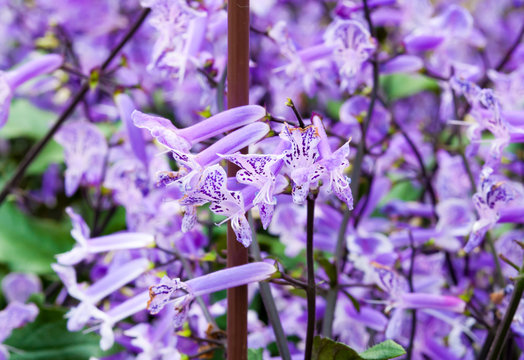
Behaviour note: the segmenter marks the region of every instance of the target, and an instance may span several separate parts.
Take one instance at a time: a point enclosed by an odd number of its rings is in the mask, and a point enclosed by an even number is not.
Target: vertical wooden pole
[[[227,108],[231,108],[248,104],[249,100],[249,0],[228,0],[228,50],[227,73]],[[227,360],[247,360],[247,311],[248,307],[247,296],[247,285],[227,290]],[[238,242],[229,222],[228,224],[227,235],[227,267],[242,265],[248,262],[248,250]],[[234,176],[239,169],[229,162],[228,167],[228,176]],[[242,151],[247,154],[247,148]]]

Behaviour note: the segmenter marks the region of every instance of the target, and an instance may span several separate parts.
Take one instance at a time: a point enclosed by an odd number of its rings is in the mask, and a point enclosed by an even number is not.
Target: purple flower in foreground
[[[148,309],[152,314],[156,314],[166,305],[170,303],[174,303],[176,312],[175,317],[175,327],[181,326],[185,319],[189,303],[196,297],[222,290],[268,279],[276,270],[275,266],[264,262],[255,262],[218,271],[183,282],[178,279],[174,279],[164,276],[159,284],[151,287],[149,292],[150,298],[148,305]]]
[[[65,191],[67,196],[72,196],[76,191],[80,185],[98,185],[102,179],[103,169],[108,147],[103,133],[92,123],[80,121],[65,124],[56,134],[55,139],[64,148],[65,160],[67,167],[65,174]]]
[[[16,328],[22,327],[27,323],[34,321],[39,311],[36,305],[32,304],[25,304],[15,301],[9,304],[4,310],[0,311],[0,359],[8,359],[9,355],[7,349],[1,343],[10,336],[11,332]]]
[[[30,80],[40,75],[54,71],[61,66],[63,59],[60,55],[52,54],[48,54],[29,61],[16,68],[6,72],[0,71],[0,128],[4,126],[8,119],[10,105],[13,94],[17,87]]]
[[[246,105],[221,112],[194,125],[181,129],[177,129],[170,120],[161,117],[145,114],[136,110],[131,114],[135,125],[140,128],[148,129],[153,137],[161,144],[169,150],[187,153],[194,144],[256,121],[264,117],[266,113],[264,108],[257,105]]]
[[[320,138],[318,149],[320,153],[321,159],[317,164],[317,172],[321,173],[320,177],[327,179],[328,187],[328,192],[334,192],[337,197],[346,204],[349,210],[353,210],[353,198],[350,186],[352,180],[343,173],[349,166],[349,161],[347,160],[350,150],[349,145],[349,141],[347,142],[334,152],[331,151],[328,139],[320,115],[314,114],[312,118],[313,124],[317,127]]]
[[[147,290],[134,296],[105,312],[97,309],[93,312],[93,316],[99,320],[100,333],[101,337],[100,344],[101,349],[105,351],[111,348],[114,343],[114,335],[113,328],[115,324],[124,319],[140,312],[146,310],[149,293]]]
[[[196,155],[186,152],[173,150],[172,153],[174,158],[180,167],[180,170],[176,172],[163,172],[159,181],[159,185],[164,186],[173,183],[177,184],[180,188],[182,192],[188,192],[194,189],[196,184],[202,175],[204,169],[219,162],[223,154],[233,153],[254,143],[260,140],[270,131],[269,125],[258,122],[247,125],[225,136],[213,144]]]
[[[231,155],[222,155],[225,159],[235,164],[241,168],[236,175],[236,179],[239,183],[254,186],[259,190],[253,200],[253,205],[259,207],[262,222],[264,229],[267,229],[272,217],[276,201],[275,194],[277,182],[276,170],[282,163],[282,159],[283,155],[276,155],[270,154],[266,155],[258,154],[235,154]]]
[[[124,125],[130,145],[131,149],[138,160],[144,165],[144,169],[148,170],[148,159],[146,151],[146,144],[141,130],[134,125],[132,118],[132,113],[136,107],[129,95],[122,93],[116,95],[114,99],[118,109],[121,121]]]
[[[69,294],[73,297],[81,301],[79,305],[71,309],[66,316],[68,320],[67,326],[70,331],[78,331],[82,329],[92,316],[95,316],[99,310],[96,308],[96,304],[103,299],[138,277],[151,268],[151,264],[147,259],[144,258],[131,261],[111,271],[92,285],[85,289],[81,288],[77,283],[75,270],[71,267],[67,267],[52,263],[52,267],[65,285]]]
[[[55,255],[59,264],[66,265],[73,265],[85,260],[88,255],[108,251],[128,249],[137,249],[147,247],[154,243],[154,237],[148,233],[126,232],[122,232],[100,237],[90,238],[90,231],[87,225],[80,215],[76,214],[71,207],[65,210],[71,218],[73,225],[71,232],[72,236],[77,242],[73,249],[63,254]]]
[[[231,219],[231,225],[239,241],[246,247],[250,245],[252,238],[251,230],[248,222],[245,216],[244,200],[242,194],[237,191],[229,191],[227,188],[227,176],[225,170],[217,164],[204,170],[201,178],[195,190],[184,196],[181,200],[181,205],[192,206],[199,206],[211,201],[210,210],[219,215],[228,217],[221,223]]]
[[[473,202],[479,216],[479,219],[475,222],[469,239],[464,248],[465,252],[470,252],[481,243],[486,233],[496,224],[500,217],[499,210],[503,207],[517,195],[515,190],[511,185],[504,181],[497,181],[497,177],[493,174],[493,169],[486,167],[482,170],[480,186],[480,190],[473,196]]]
[[[319,174],[314,164],[320,155],[316,147],[320,141],[320,136],[316,126],[310,125],[305,128],[295,127],[294,129],[286,124],[280,134],[281,138],[291,143],[291,149],[287,150],[283,152],[285,162],[291,170],[290,175],[293,182],[293,190],[292,188],[293,201],[297,204],[302,204],[306,199],[311,184],[314,180],[319,178]]]

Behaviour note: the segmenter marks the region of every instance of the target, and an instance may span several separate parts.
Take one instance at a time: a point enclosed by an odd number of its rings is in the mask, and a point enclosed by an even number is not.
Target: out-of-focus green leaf
[[[406,201],[413,201],[418,199],[422,190],[421,188],[417,188],[413,186],[413,184],[409,181],[403,181],[405,182],[400,182],[393,186],[390,192],[385,196],[383,198],[380,202],[381,205],[385,204],[394,199],[400,199]]]
[[[79,360],[88,359],[93,356],[98,357],[104,355],[99,346],[100,337],[96,333],[69,332],[66,327],[66,321],[64,318],[65,310],[54,308],[42,308],[35,322],[28,324],[24,328],[15,329],[11,335],[4,343],[17,351],[11,352],[10,360]]]
[[[21,137],[29,138],[37,140],[43,137],[50,127],[50,122],[56,117],[53,113],[39,109],[30,103],[29,101],[20,99],[12,102],[9,115],[8,121],[4,127],[0,131],[0,138],[11,139]]]
[[[395,358],[400,356],[406,354],[406,352],[402,346],[391,340],[387,340],[374,346],[359,354],[365,360],[387,360]]]
[[[343,103],[342,101],[338,101],[328,100],[326,105],[327,115],[331,118],[337,120],[339,119],[339,115],[340,109]]]
[[[407,74],[400,73],[394,74],[384,75],[380,77],[380,85],[387,96],[389,101],[393,101],[411,96],[424,91],[439,91],[440,88],[436,80],[420,74]]]
[[[362,359],[355,350],[342,343],[336,342],[328,338],[323,338],[319,336],[314,337],[313,345],[312,360],[362,360]]]
[[[252,348],[248,349],[248,353],[247,356],[248,360],[262,360],[263,358],[263,350],[262,348],[256,349],[250,349]]]
[[[53,273],[49,265],[55,261],[54,255],[71,249],[71,245],[73,241],[69,233],[70,226],[65,223],[59,223],[46,219],[39,219],[33,218],[23,213],[12,203],[7,202],[0,207],[0,262],[6,263],[11,271],[16,271],[33,272],[38,274]]]
[[[31,175],[40,174],[44,172],[51,164],[56,163],[60,164],[64,162],[64,157],[63,148],[59,144],[54,141],[50,141],[44,148],[42,151],[31,164],[27,170],[25,174]]]

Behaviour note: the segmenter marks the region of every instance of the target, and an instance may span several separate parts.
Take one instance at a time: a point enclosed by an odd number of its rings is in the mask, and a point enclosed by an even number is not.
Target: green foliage
[[[55,261],[54,255],[71,249],[73,241],[69,233],[70,226],[65,223],[58,223],[51,220],[34,218],[21,212],[13,203],[4,203],[0,208],[0,262],[6,263],[11,271],[33,272],[38,274],[53,273],[49,265]]]
[[[342,343],[336,342],[328,338],[323,338],[319,336],[314,338],[312,360],[387,360],[395,358],[405,354],[405,350],[398,344],[391,340],[388,340],[374,346],[359,354],[353,349]]]
[[[395,358],[400,356],[406,354],[406,352],[402,346],[391,340],[387,340],[374,346],[359,354],[363,360],[386,360]]]
[[[94,333],[85,334],[81,332],[69,332],[66,327],[66,321],[64,318],[65,310],[57,308],[42,308],[35,322],[31,323],[20,329],[15,329],[11,335],[4,343],[16,350],[11,353],[10,360],[79,360],[88,359],[94,356],[98,357],[104,355],[99,347],[99,343],[100,337]]]
[[[39,109],[26,100],[17,100],[12,102],[8,121],[4,127],[0,131],[0,138],[9,139],[20,138],[20,137],[38,140],[46,134],[55,115],[53,113]]]
[[[261,360],[263,359],[262,354],[263,356],[263,349],[261,348],[257,349],[248,349],[248,351],[247,356],[248,360]]]
[[[319,336],[315,336],[313,343],[313,349],[312,360],[361,360],[361,358],[356,351],[352,349],[346,345],[342,343],[336,342],[328,338],[322,338]]]
[[[380,85],[387,96],[389,101],[394,101],[411,96],[424,91],[433,91],[437,92],[440,88],[436,80],[423,75],[415,74],[417,75],[397,73],[399,74],[382,75],[380,78]]]

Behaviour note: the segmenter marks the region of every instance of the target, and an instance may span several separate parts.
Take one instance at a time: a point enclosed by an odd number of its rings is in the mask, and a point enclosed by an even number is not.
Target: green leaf
[[[336,277],[337,277],[335,265],[328,260],[324,255],[320,253],[316,253],[315,255],[315,259],[323,269],[326,273],[329,279],[332,284],[336,282]]]
[[[31,164],[27,170],[25,174],[32,175],[42,174],[51,164],[56,163],[60,164],[64,162],[64,153],[63,149],[59,144],[52,140],[46,145],[42,151]]]
[[[247,358],[249,360],[262,360],[263,358],[263,350],[262,348],[254,349],[250,349],[252,348],[248,349]]]
[[[357,352],[346,345],[342,343],[336,342],[328,338],[323,338],[319,336],[316,336],[313,341],[312,360],[362,360],[362,359]]]
[[[23,213],[12,203],[7,202],[0,207],[0,262],[6,263],[11,271],[16,271],[33,272],[38,274],[53,273],[49,265],[55,261],[54,255],[71,249],[71,245],[73,241],[69,233],[70,226],[66,223],[60,223],[47,219],[41,219],[33,218]]]
[[[406,352],[402,346],[391,340],[387,340],[374,346],[359,354],[363,360],[386,360],[395,358],[400,356],[406,354]]]
[[[389,101],[393,101],[411,96],[424,91],[433,91],[438,92],[440,88],[437,81],[424,75],[416,74],[405,74],[400,73],[396,74],[384,75],[380,77],[380,85],[386,94]]]
[[[15,349],[11,354],[10,360],[79,360],[88,359],[93,356],[98,357],[104,355],[99,346],[100,336],[94,333],[70,332],[66,329],[65,310],[57,308],[42,308],[35,322],[28,324],[24,328],[15,329],[11,335],[4,343]]]
[[[22,137],[37,140],[41,138],[46,134],[55,115],[50,112],[42,110],[32,105],[29,101],[20,99],[12,102],[8,121],[4,127],[0,131],[0,138],[9,139]]]

